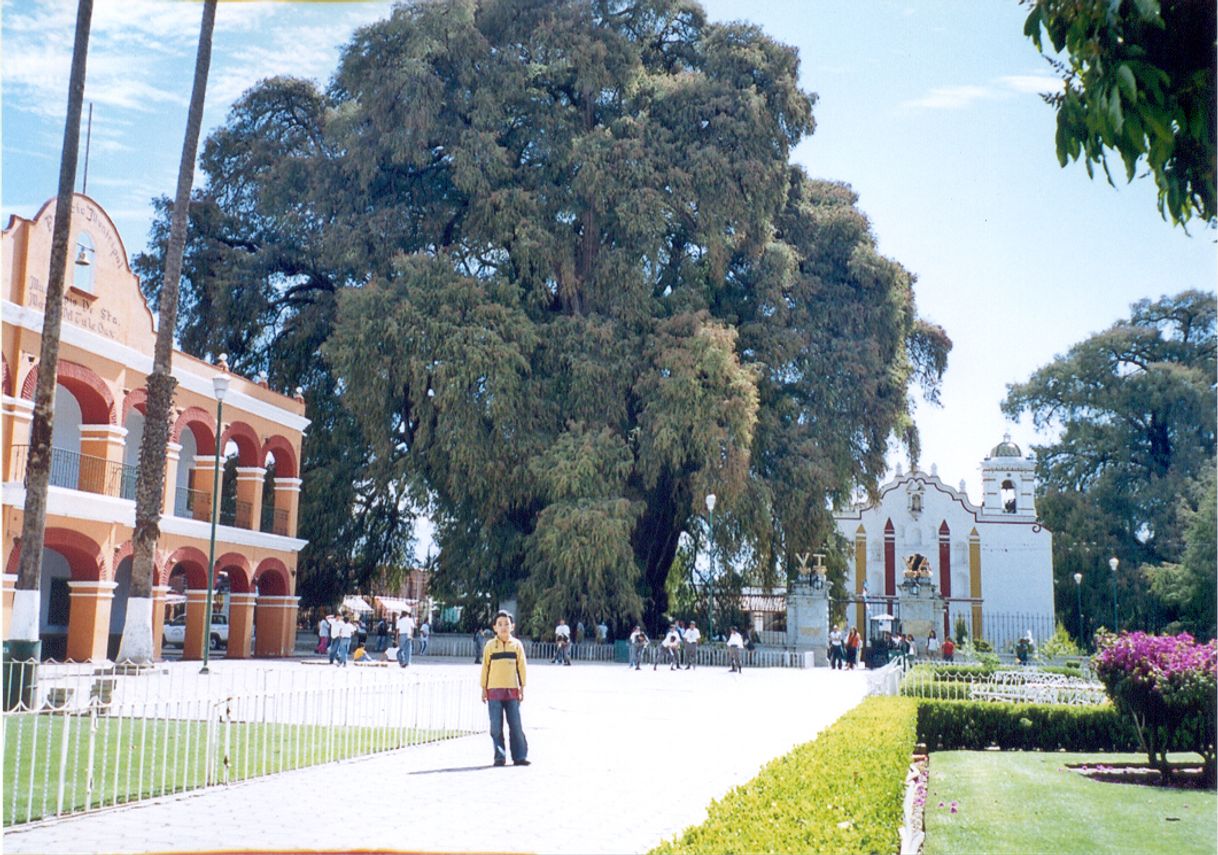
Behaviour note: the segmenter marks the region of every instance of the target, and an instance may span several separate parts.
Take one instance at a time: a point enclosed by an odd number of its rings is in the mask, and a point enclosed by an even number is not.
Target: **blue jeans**
[[[429,637],[424,635],[421,639],[421,644],[420,655],[426,655],[427,649],[429,642]]]
[[[399,641],[398,661],[402,668],[411,665],[412,647],[412,639],[406,638]]]
[[[505,715],[510,733],[510,751],[513,762],[527,759],[528,745],[522,729],[519,700],[487,700],[491,736],[494,747],[494,761],[505,762],[507,755],[503,735],[503,722]]]
[[[351,642],[351,638],[341,638],[337,640],[335,655],[335,660],[337,665],[345,667],[349,654]]]

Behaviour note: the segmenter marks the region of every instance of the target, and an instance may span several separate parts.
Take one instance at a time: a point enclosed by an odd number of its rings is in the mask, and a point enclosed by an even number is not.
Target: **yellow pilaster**
[[[980,601],[982,595],[981,566],[981,551],[980,536],[974,527],[969,534],[969,563],[970,597]],[[972,623],[971,636],[974,640],[981,636],[982,628],[982,603],[974,602],[971,607],[972,615]]]

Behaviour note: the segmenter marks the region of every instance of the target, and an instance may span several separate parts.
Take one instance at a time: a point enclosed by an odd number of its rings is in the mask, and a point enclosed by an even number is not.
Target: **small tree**
[[[1072,638],[1063,624],[1059,621],[1056,625],[1054,634],[1041,645],[1040,654],[1047,659],[1054,659],[1064,657],[1082,656],[1082,651]]]
[[[1133,719],[1141,747],[1147,754],[1149,763],[1166,778],[1172,771],[1166,755],[1169,750],[1186,746],[1202,755],[1206,786],[1215,785],[1215,749],[1218,708],[1218,643],[1197,644],[1191,635],[1156,636],[1138,632],[1115,635],[1103,633],[1096,637],[1099,650],[1093,660],[1095,670],[1118,710]]]

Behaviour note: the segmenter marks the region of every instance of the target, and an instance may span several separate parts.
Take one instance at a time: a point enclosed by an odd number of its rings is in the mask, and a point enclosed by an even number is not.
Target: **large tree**
[[[171,373],[182,261],[186,239],[189,206],[209,70],[217,0],[205,0],[173,211],[165,256],[165,269],[158,300],[159,322],[154,348],[153,370],[147,379],[146,421],[141,443],[137,483],[131,585],[118,656],[118,660],[143,664],[151,661],[154,649],[152,633],[152,586],[156,570],[154,553],[159,537],[159,520],[163,503],[167,448],[170,434],[174,391],[177,384]],[[221,426],[217,425],[216,442],[220,440]]]
[[[779,579],[792,552],[823,544],[832,534],[830,506],[860,485],[874,487],[893,435],[917,450],[909,412],[910,384],[921,381],[932,397],[950,345],[941,331],[917,320],[910,274],[880,254],[847,186],[811,179],[788,161],[791,148],[813,129],[813,97],[797,88],[797,54],[751,26],[710,24],[696,4],[671,0],[453,2],[404,4],[387,20],[356,33],[326,94],[301,81],[271,79],[245,95],[204,150],[210,185],[195,207],[208,237],[194,242],[195,307],[228,302],[268,322],[227,334],[255,359],[275,337],[321,344],[328,365],[318,366],[306,344],[297,359],[312,370],[311,402],[340,397],[348,415],[333,411],[334,423],[365,437],[347,482],[381,503],[354,523],[348,505],[334,521],[352,529],[384,516],[400,534],[404,507],[425,509],[434,517],[442,550],[434,585],[443,595],[473,599],[520,593],[527,621],[543,626],[560,610],[570,619],[657,617],[667,608],[665,584],[679,541],[711,491],[721,497],[714,534],[720,557]],[[239,286],[229,297],[207,285],[218,278]]]
[[[1024,31],[1044,53],[1044,35],[1058,56],[1049,59],[1063,80],[1063,90],[1045,97],[1057,110],[1056,152],[1061,165],[1082,158],[1090,175],[1098,163],[1111,183],[1106,154],[1113,151],[1122,159],[1127,179],[1132,180],[1140,163],[1144,163],[1158,185],[1158,206],[1162,215],[1181,225],[1195,216],[1212,224],[1218,216],[1215,163],[1218,53],[1216,39],[1216,7],[1213,0],[1022,0],[1031,7]]]
[[[1083,572],[1090,613],[1111,624],[1109,556],[1117,556],[1125,570],[1118,573],[1120,600],[1126,604],[1123,620],[1153,621],[1162,604],[1154,599],[1139,568],[1179,562],[1186,549],[1186,535],[1208,486],[1203,476],[1213,471],[1215,459],[1215,297],[1211,293],[1191,291],[1133,304],[1130,317],[1087,339],[1033,374],[1027,382],[1010,385],[1003,409],[1012,419],[1029,412],[1038,428],[1058,431],[1057,441],[1036,448],[1042,493],[1039,510],[1048,528],[1054,531],[1054,560],[1059,609],[1064,613],[1075,609],[1073,573]],[[1214,573],[1213,554],[1208,567]]]
[[[79,136],[93,4],[92,0],[78,0],[78,5],[66,113],[38,367],[26,470],[20,553],[9,636],[12,641],[12,659],[38,658],[39,652],[40,589],[46,520],[46,507],[51,466],[55,391],[58,378],[59,345],[72,215],[72,199],[79,145]]]

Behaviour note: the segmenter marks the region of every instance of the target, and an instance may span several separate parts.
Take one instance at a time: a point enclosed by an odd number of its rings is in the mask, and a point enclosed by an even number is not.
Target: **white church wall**
[[[1005,475],[1008,466],[1017,485],[1018,513],[1010,515],[994,504],[984,509],[973,504],[967,495],[950,487],[937,477],[921,473],[903,474],[884,486],[876,506],[837,515],[839,532],[852,544],[861,524],[866,535],[866,583],[870,595],[885,595],[885,524],[891,519],[894,528],[895,582],[901,584],[906,556],[916,552],[929,557],[936,586],[940,578],[940,525],[947,522],[952,597],[970,597],[969,537],[975,528],[980,539],[982,608],[985,615],[1010,615],[994,625],[1015,627],[1017,615],[1036,617],[1036,635],[1053,622],[1052,557],[1052,534],[1036,523],[1031,496],[1034,485],[1034,463],[1020,458],[1003,459],[994,474]],[[949,613],[970,616],[968,603],[951,605]],[[854,576],[852,571],[846,586],[854,591]],[[1006,639],[992,639],[1002,646]]]

